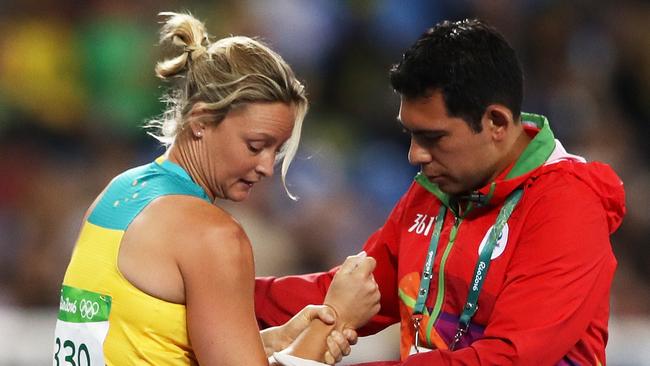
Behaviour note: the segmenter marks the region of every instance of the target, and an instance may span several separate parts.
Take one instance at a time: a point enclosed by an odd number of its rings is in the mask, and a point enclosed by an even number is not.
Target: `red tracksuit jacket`
[[[372,235],[363,247],[366,252],[378,261],[374,275],[381,291],[381,310],[359,333],[363,335],[374,333],[396,322],[401,322],[401,363],[405,365],[605,365],[610,287],[616,264],[608,238],[621,223],[625,211],[623,186],[616,174],[606,164],[585,162],[582,158],[568,154],[554,137],[544,116],[526,115],[526,130],[534,139],[515,164],[502,173],[493,183],[474,193],[475,207],[463,215],[458,215],[457,204],[425,179],[418,177],[393,210],[382,228]],[[309,303],[321,303],[337,268],[328,272],[279,278],[257,278],[255,293],[256,314],[262,327],[281,324]],[[465,304],[479,254],[479,247],[492,226],[506,197],[517,188],[523,188],[523,195],[503,229],[492,256],[490,267],[478,300],[478,309],[465,336],[452,352],[447,348],[456,333],[460,313]],[[420,344],[434,350],[409,356],[409,350],[414,342],[414,330],[411,319],[434,222],[441,204],[451,205],[443,223],[423,318]]]

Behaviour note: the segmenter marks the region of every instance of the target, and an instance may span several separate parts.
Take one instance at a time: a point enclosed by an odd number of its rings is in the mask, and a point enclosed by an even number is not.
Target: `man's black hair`
[[[480,20],[464,20],[455,22],[444,21],[427,30],[404,54],[402,60],[397,64],[393,65],[390,71],[390,81],[394,89],[404,98],[411,99],[430,96],[433,91],[441,90],[449,116],[463,118],[476,133],[482,131],[481,118],[487,106],[494,103],[503,104],[511,110],[515,119],[519,118],[523,96],[523,81],[522,70],[514,50],[500,33]]]

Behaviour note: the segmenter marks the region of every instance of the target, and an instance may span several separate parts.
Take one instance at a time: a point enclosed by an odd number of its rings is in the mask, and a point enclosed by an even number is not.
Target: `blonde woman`
[[[127,171],[116,177],[89,208],[63,282],[60,310],[55,335],[53,365],[196,365],[312,364],[312,360],[333,363],[350,351],[348,341],[353,342],[357,334],[348,331],[348,340],[340,334],[343,329],[360,327],[379,310],[379,292],[372,276],[375,260],[363,255],[351,257],[343,264],[322,306],[307,307],[285,325],[260,332],[255,319],[253,302],[254,266],[250,243],[240,225],[216,203],[216,199],[245,200],[256,183],[272,175],[275,163],[282,159],[282,182],[298,146],[302,122],[307,110],[307,101],[303,87],[280,56],[260,42],[246,37],[229,37],[211,43],[201,22],[187,14],[161,13],[166,19],[161,31],[161,43],[173,56],[157,64],[156,72],[159,77],[175,83],[167,97],[169,107],[160,120],[151,123],[160,127],[158,138],[168,145],[166,153],[154,162]]]

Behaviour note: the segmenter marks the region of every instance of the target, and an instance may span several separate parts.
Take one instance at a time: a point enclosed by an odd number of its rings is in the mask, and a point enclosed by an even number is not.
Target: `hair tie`
[[[186,51],[191,58],[193,62],[195,60],[207,52],[207,48],[205,46],[199,45],[197,46],[186,46],[185,49],[185,53]]]

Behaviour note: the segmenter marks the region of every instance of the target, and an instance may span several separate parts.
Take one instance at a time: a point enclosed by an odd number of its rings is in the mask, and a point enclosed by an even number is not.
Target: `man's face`
[[[411,164],[421,166],[421,172],[432,182],[436,184],[445,193],[455,195],[470,192],[484,186],[495,173],[498,161],[498,154],[490,130],[483,118],[483,130],[479,133],[474,132],[463,119],[448,116],[442,93],[437,91],[428,97],[412,99],[402,97],[398,119],[406,130],[411,136],[411,141],[408,158]]]

